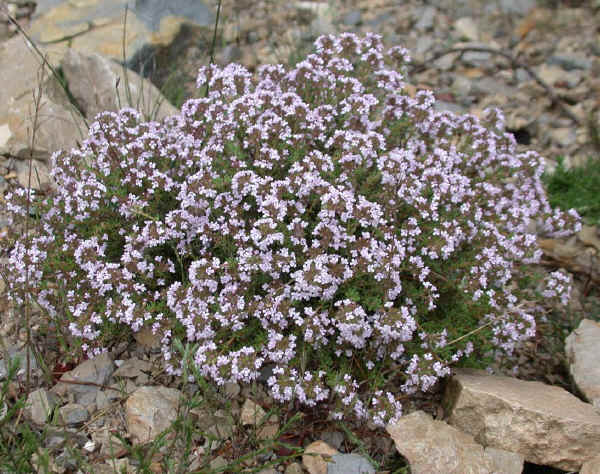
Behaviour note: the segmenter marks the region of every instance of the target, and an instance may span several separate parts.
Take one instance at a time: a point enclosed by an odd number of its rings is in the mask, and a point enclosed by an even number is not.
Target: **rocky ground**
[[[385,0],[276,1],[224,0],[214,60],[219,63],[240,62],[252,70],[262,63],[295,61],[303,56],[318,35],[345,31],[381,33],[387,45],[402,44],[412,52],[413,63],[409,70],[409,92],[428,88],[436,93],[438,108],[479,115],[488,106],[498,106],[506,113],[508,130],[514,133],[521,149],[534,149],[547,159],[549,171],[562,156],[567,166],[577,166],[600,153],[600,3],[592,1],[478,0],[409,1]],[[66,446],[75,446],[95,467],[95,472],[114,472],[104,461],[116,456],[119,464],[133,470],[140,462],[112,436],[116,431],[142,443],[168,426],[177,413],[180,391],[191,393],[199,387],[180,384],[160,371],[160,356],[143,333],[133,342],[123,344],[109,358],[66,364],[51,334],[44,334],[44,321],[35,315],[30,329],[54,378],[44,379],[40,360],[33,381],[35,391],[28,396],[31,406],[25,416],[42,426],[48,421],[44,406],[55,407],[63,422],[52,427],[45,446],[52,451],[56,472],[75,472],[77,465]],[[519,378],[553,384],[580,396],[568,372],[569,363],[564,351],[564,338],[584,319],[600,321],[599,264],[600,238],[596,227],[590,225],[568,240],[539,239],[545,255],[540,272],[564,268],[574,276],[574,297],[567,311],[549,311],[536,337],[522,352]],[[368,455],[391,466],[399,456],[391,439],[365,427],[352,427],[360,442],[316,413],[308,413],[301,424],[285,435],[286,443],[341,457],[336,471],[305,456],[290,462],[284,449],[271,449],[251,458],[241,467],[258,469],[273,460],[273,465],[260,472],[360,472]],[[272,437],[287,419],[282,414],[257,427],[257,421],[272,405],[260,383],[250,389],[231,385],[217,395],[210,414],[199,408],[189,413],[221,442],[195,440],[198,459],[208,456],[214,469],[244,454],[241,446]],[[188,26],[167,46],[156,47],[129,62],[150,79],[173,101],[178,102],[195,95],[195,74],[199,66],[207,64],[212,31],[204,26]],[[4,301],[1,331],[4,355],[24,354],[25,328],[18,326],[19,316]],[[26,170],[22,158],[0,154],[0,192],[24,182]],[[413,409],[423,410],[438,420],[447,418],[440,392],[415,402]],[[11,12],[26,29],[35,13],[35,2],[5,2]],[[161,462],[168,454],[167,448],[157,451],[151,463],[155,472],[162,472]],[[0,22],[0,37],[8,38],[16,32],[12,24]],[[11,398],[23,393],[22,380],[10,383]],[[70,369],[69,382],[56,383],[59,377]],[[530,463],[524,472],[540,472]],[[359,444],[365,449],[361,457],[355,452]],[[0,360],[0,380],[4,366]]]

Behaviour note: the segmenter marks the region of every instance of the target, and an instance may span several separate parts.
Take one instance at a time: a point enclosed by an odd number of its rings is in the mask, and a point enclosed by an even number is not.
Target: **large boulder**
[[[99,113],[105,111],[116,111],[125,106],[130,106],[141,112],[146,119],[159,119],[175,114],[179,111],[166,100],[154,85],[134,72],[126,69],[109,59],[98,54],[85,55],[70,48],[66,53],[61,63],[62,69],[69,86],[70,91],[85,116],[92,119]]]
[[[97,54],[86,55],[71,49],[67,50],[60,63],[63,74],[63,79],[69,90],[69,95],[38,54],[22,36],[16,36],[0,44],[0,82],[4,85],[0,90],[0,103],[5,104],[0,110],[0,156],[14,158],[13,170],[21,186],[27,186],[29,178],[28,158],[33,157],[32,188],[44,190],[54,185],[49,176],[49,157],[57,150],[71,150],[86,138],[88,125],[99,112],[106,110],[115,111],[122,107],[129,106],[138,109],[146,119],[160,119],[178,113],[177,109],[168,102],[150,81],[110,60]],[[41,53],[45,54],[46,50],[41,48]]]
[[[176,37],[184,23],[205,27],[213,25],[215,20],[214,10],[201,0],[87,0],[83,1],[49,0],[38,0],[38,5],[28,31],[33,40],[47,47],[52,64],[59,64],[66,50],[72,48],[86,55],[97,53],[109,58],[123,60],[123,46],[125,46],[126,62],[130,61],[137,56],[145,49],[169,45]],[[127,7],[128,11],[125,26],[125,11]]]
[[[570,471],[578,471],[584,463],[590,460],[600,452],[600,413],[592,405],[583,402],[560,387],[547,385],[539,382],[531,382],[503,376],[492,376],[483,371],[460,369],[448,383],[444,401],[449,415],[449,424],[473,436],[479,444],[522,454],[526,461]]]

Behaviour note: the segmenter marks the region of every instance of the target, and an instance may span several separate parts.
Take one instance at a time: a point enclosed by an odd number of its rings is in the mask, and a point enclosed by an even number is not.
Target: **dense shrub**
[[[137,331],[145,325],[160,336],[168,373],[182,373],[171,352],[175,337],[196,344],[195,360],[202,375],[217,383],[254,381],[269,364],[273,369],[267,383],[274,398],[282,402],[296,400],[310,406],[326,400],[334,417],[368,417],[380,426],[401,414],[401,399],[425,389],[450,372],[449,366],[466,358],[477,363],[486,354],[510,356],[519,342],[535,334],[536,306],[517,266],[537,261],[540,254],[529,228],[562,236],[578,225],[576,213],[551,212],[540,179],[544,162],[535,152],[516,154],[514,137],[504,132],[500,111],[491,110],[484,124],[474,117],[433,111],[434,94],[421,90],[414,99],[403,93],[402,68],[410,58],[400,46],[384,51],[379,35],[319,37],[315,53],[289,71],[280,65],[261,66],[256,79],[240,65],[202,68],[197,81],[204,98],[187,100],[178,115],[161,122],[143,123],[135,110],[99,114],[81,148],[53,154],[53,175],[59,191],[45,200],[37,199],[38,232],[29,242],[13,230],[8,251],[11,296],[16,305],[25,302],[26,267],[33,297],[52,317],[68,317],[70,329],[90,356],[106,349],[121,327]],[[551,276],[543,297],[566,299],[568,280],[558,271]],[[16,223],[26,215],[26,190],[9,195],[8,206]]]

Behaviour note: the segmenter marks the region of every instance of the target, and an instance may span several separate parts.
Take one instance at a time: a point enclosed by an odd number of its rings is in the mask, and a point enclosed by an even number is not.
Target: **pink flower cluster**
[[[577,228],[577,215],[552,212],[540,181],[544,161],[535,153],[516,154],[514,137],[504,132],[502,115],[493,110],[487,120],[433,111],[434,95],[422,90],[413,99],[403,92],[402,67],[410,59],[403,48],[385,49],[378,34],[319,37],[315,52],[289,71],[280,65],[260,66],[256,79],[239,65],[203,67],[198,76],[198,87],[208,86],[208,97],[187,100],[179,114],[160,123],[143,121],[132,108],[98,115],[82,148],[53,154],[53,176],[59,187],[27,252],[19,241],[8,254],[15,302],[22,302],[23,273],[27,260],[39,304],[52,314],[67,314],[73,334],[83,339],[90,356],[106,348],[102,328],[109,323],[128,326],[135,332],[146,326],[160,336],[169,373],[182,373],[170,350],[175,335],[196,345],[195,360],[200,373],[218,384],[255,381],[268,364],[274,368],[267,383],[273,397],[282,402],[296,400],[308,406],[330,402],[333,416],[367,418],[382,426],[401,415],[400,397],[430,388],[450,371],[449,366],[474,351],[473,340],[461,326],[430,330],[441,296],[454,292],[464,296],[477,312],[473,328],[484,324],[494,345],[509,353],[535,330],[535,316],[522,310],[511,286],[518,262],[535,262],[540,256],[534,236],[527,231],[530,221],[539,220],[547,231],[561,235]],[[15,218],[23,214],[23,195],[8,199]],[[562,294],[562,282],[558,279],[549,289]],[[59,290],[44,284],[53,280]],[[380,372],[390,377],[370,377]]]

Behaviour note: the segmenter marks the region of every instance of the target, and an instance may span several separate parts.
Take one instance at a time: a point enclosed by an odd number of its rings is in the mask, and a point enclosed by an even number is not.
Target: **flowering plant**
[[[535,334],[535,307],[528,303],[517,264],[535,263],[541,255],[529,226],[536,224],[543,232],[564,236],[579,225],[577,213],[552,212],[540,181],[544,161],[534,152],[516,154],[514,137],[504,132],[501,112],[492,109],[484,120],[433,110],[434,94],[421,90],[413,99],[403,92],[402,69],[410,57],[400,46],[385,50],[378,35],[321,36],[315,43],[316,51],[289,71],[280,65],[260,66],[256,79],[240,65],[202,67],[196,82],[205,97],[187,100],[180,113],[161,122],[144,122],[132,108],[99,114],[81,148],[54,154],[52,175],[59,191],[39,203],[38,233],[28,242],[12,227],[4,272],[8,272],[11,298],[18,305],[30,296],[51,316],[67,316],[70,331],[83,342],[82,349],[92,356],[111,345],[109,328],[129,327],[134,332],[148,326],[159,338],[169,374],[182,373],[170,350],[175,337],[196,344],[195,361],[201,374],[217,383],[254,381],[268,365],[273,371],[266,384],[278,402],[296,400],[308,406],[327,401],[333,417],[368,418],[381,427],[402,414],[401,398],[429,388],[463,358],[490,351],[510,356],[519,342]],[[26,216],[27,191],[18,191],[7,197],[14,224]],[[568,291],[561,274],[555,274],[545,296],[564,299]]]

